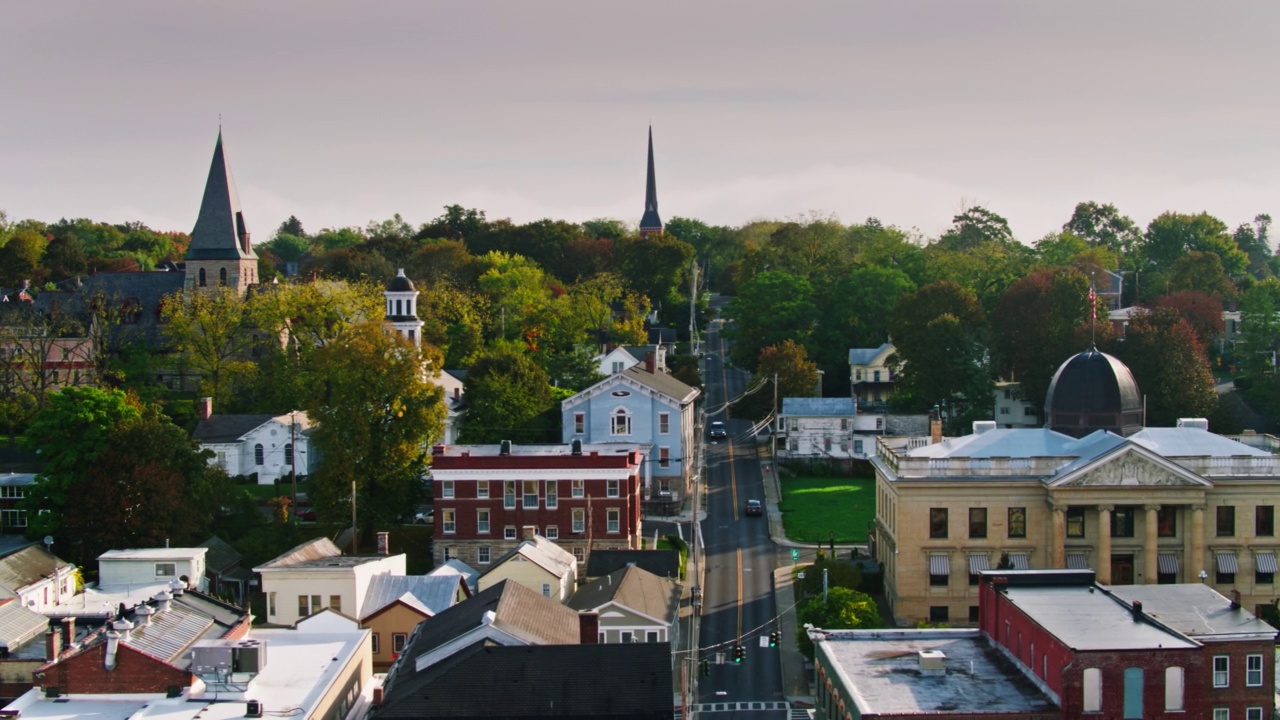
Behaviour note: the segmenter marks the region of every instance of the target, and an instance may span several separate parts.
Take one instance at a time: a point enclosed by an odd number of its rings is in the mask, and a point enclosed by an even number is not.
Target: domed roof
[[[1048,390],[1045,407],[1049,428],[1076,437],[1082,437],[1101,428],[1126,437],[1143,428],[1143,397],[1130,369],[1116,358],[1093,348],[1070,358],[1059,367]]]
[[[414,292],[415,288],[412,282],[406,277],[402,268],[397,270],[397,275],[389,282],[386,288],[387,292]]]

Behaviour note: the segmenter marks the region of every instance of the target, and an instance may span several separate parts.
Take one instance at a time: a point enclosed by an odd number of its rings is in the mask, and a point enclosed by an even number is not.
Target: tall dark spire
[[[655,174],[652,129],[651,125],[649,129],[647,175],[645,209],[639,224],[639,228],[641,236],[663,232],[663,224],[659,216]]]
[[[227,163],[220,128],[197,220],[191,234],[192,239],[186,256],[187,260],[216,259],[236,260],[241,259],[257,259],[252,250],[247,229],[232,176]]]

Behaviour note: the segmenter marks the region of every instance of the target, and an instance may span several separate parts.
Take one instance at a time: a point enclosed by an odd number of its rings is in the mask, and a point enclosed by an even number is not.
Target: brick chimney
[[[651,351],[647,352],[646,353],[644,362],[645,370],[651,374],[656,374],[656,362],[655,353]]]
[[[579,612],[580,644],[598,644],[599,640],[599,615],[595,612]]]
[[[377,533],[377,554],[385,556],[389,554],[389,533],[386,531],[381,531]]]
[[[198,418],[202,420],[206,420],[210,418],[212,414],[212,410],[213,402],[211,397],[202,397],[197,400],[197,410]]]
[[[46,660],[52,661],[57,659],[62,648],[62,633],[60,625],[54,624],[46,630]]]
[[[62,619],[63,633],[63,638],[64,646],[69,646],[74,643],[76,638],[75,623],[76,621],[74,617],[67,617]]]
[[[929,422],[930,444],[938,444],[942,442],[942,423],[939,411],[935,408],[930,414]]]
[[[537,526],[525,526],[522,528],[523,540],[527,540],[531,541],[533,540],[537,530]]]

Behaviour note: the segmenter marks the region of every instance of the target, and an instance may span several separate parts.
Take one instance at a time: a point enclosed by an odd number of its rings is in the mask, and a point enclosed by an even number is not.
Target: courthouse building
[[[975,422],[972,434],[959,437],[885,437],[876,444],[877,511],[873,553],[884,564],[886,593],[898,623],[926,620],[957,625],[978,624],[978,572],[995,568],[1093,568],[1101,585],[1205,583],[1265,617],[1279,594],[1275,508],[1280,499],[1280,463],[1274,453],[1280,442],[1272,436],[1211,434],[1204,419],[1181,420],[1177,427],[1143,428],[1142,396],[1129,369],[1112,356],[1090,349],[1061,365],[1048,392],[1045,428],[999,429],[994,422]]]

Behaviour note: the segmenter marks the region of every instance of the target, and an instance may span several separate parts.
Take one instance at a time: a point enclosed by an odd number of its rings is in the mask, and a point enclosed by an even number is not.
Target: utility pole
[[[691,275],[690,298],[690,338],[692,353],[696,358],[698,353],[698,342],[696,326],[696,303],[698,292],[698,273],[699,267],[696,258],[692,259]]]
[[[296,517],[297,499],[296,467],[297,447],[297,441],[296,431],[297,427],[296,418],[296,411],[291,411],[291,438],[290,451],[291,470],[292,500],[294,511],[294,517]]]
[[[357,512],[356,481],[352,480],[351,486],[352,540],[352,555],[358,554],[358,545]]]

